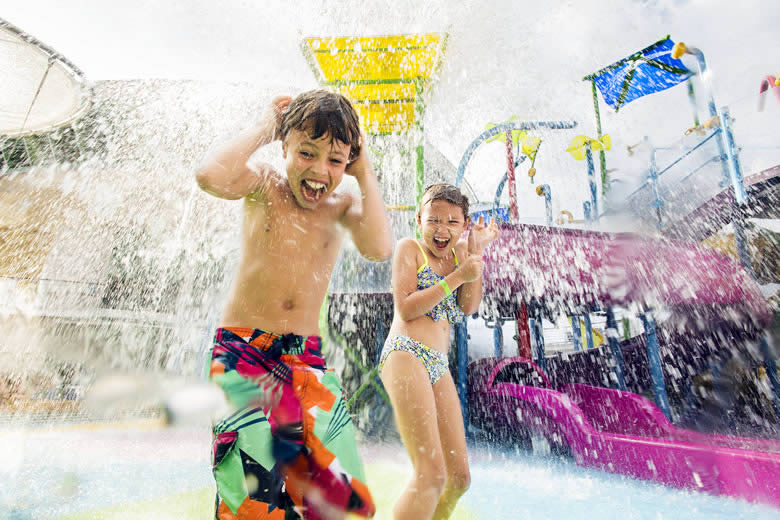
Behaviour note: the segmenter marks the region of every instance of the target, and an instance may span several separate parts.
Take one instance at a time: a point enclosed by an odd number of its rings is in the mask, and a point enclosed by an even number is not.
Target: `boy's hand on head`
[[[265,126],[272,134],[272,140],[280,139],[280,130],[283,112],[287,109],[293,98],[289,96],[278,96],[267,106],[263,114],[261,124]]]
[[[345,172],[348,175],[358,178],[368,171],[372,169],[366,145],[367,140],[364,132],[361,132],[360,145],[360,154],[346,167]]]
[[[468,236],[468,253],[471,255],[477,255],[481,256],[483,251],[486,246],[497,238],[499,234],[498,227],[495,219],[491,219],[489,224],[486,226],[483,216],[480,216],[476,223],[470,228]]]

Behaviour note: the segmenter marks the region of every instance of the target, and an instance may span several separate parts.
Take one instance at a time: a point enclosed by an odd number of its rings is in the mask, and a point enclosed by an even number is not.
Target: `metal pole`
[[[597,137],[600,140],[602,136],[602,130],[600,118],[600,112],[595,79],[591,80],[596,123]],[[602,148],[599,152],[599,159],[601,172],[602,188],[602,194],[605,196],[609,188],[606,170],[605,150]]]
[[[671,412],[665,385],[663,370],[656,330],[656,322],[647,312],[640,315],[645,329],[646,335],[649,369],[655,396],[656,404],[668,419],[671,420]]]
[[[625,380],[625,366],[620,343],[618,339],[619,335],[615,315],[612,308],[607,308],[606,315],[607,323],[607,328],[606,332],[611,354],[615,364],[615,369],[616,381],[618,389],[623,391],[627,390]]]
[[[507,177],[509,197],[510,217],[511,221],[515,224],[518,220],[518,214],[516,192],[514,161],[512,144],[512,130],[506,130],[505,134],[506,142],[507,172]]]
[[[468,433],[468,417],[467,386],[467,379],[466,374],[468,359],[468,332],[465,317],[461,322],[455,324],[455,334],[458,377],[457,388],[464,424]]]
[[[595,171],[590,144],[586,141],[586,156],[588,176],[591,199],[591,213],[593,221],[598,221],[599,217],[598,204],[598,194],[597,185],[595,179]]]
[[[536,348],[537,363],[545,374],[547,373],[545,346],[543,327],[543,320],[541,311],[537,309],[536,313],[536,318],[534,321],[534,333]]]
[[[728,108],[722,106],[721,111],[722,130],[725,135],[727,147],[727,155],[730,167],[730,176],[735,198],[732,216],[732,221],[739,262],[748,273],[755,279],[755,276],[745,233],[745,219],[744,210],[747,200],[747,194],[745,189],[742,171],[737,150],[731,129],[731,121]]]
[[[536,307],[532,310],[533,317],[528,320],[531,326],[531,331],[533,336],[534,354],[534,358],[532,358],[545,374],[547,373],[547,359],[545,358],[544,345],[544,323],[542,320],[542,313],[540,308]]]
[[[544,321],[542,318],[542,313],[538,311],[536,318],[536,356],[538,360],[538,364],[546,375],[547,372],[547,359],[544,347]]]
[[[698,111],[695,93],[694,87],[690,76],[687,81],[688,97],[692,107],[694,123],[694,126],[698,127],[700,123],[698,115]]]
[[[531,341],[528,310],[526,304],[522,303],[516,314],[517,338],[518,356],[527,359],[532,359]]]
[[[579,315],[572,315],[571,318],[572,329],[574,350],[576,352],[582,350],[582,342],[581,333],[582,335],[579,319]]]
[[[416,118],[416,135],[417,143],[415,148],[416,154],[416,207],[420,207],[425,186],[424,155],[424,113],[425,107],[422,94],[423,92],[422,83],[418,81],[416,85],[415,120]],[[416,231],[417,238],[421,238],[421,230],[417,226]]]
[[[702,82],[707,71],[706,61],[702,51],[693,47],[687,47],[687,52],[695,56],[699,67],[700,75]],[[708,111],[711,118],[718,117],[718,115],[714,99],[712,88],[708,88]],[[722,183],[723,187],[727,186],[729,181],[729,172],[724,160],[722,163]],[[724,157],[724,145],[722,135],[717,136],[717,141],[718,152],[721,157]]]
[[[585,313],[583,316],[585,331],[587,346],[588,349],[592,349],[595,348],[593,337],[592,322],[589,313]]]
[[[503,344],[504,346],[502,324],[501,320],[497,320],[495,328],[493,329],[494,349],[494,357],[501,358],[503,357]]]
[[[654,207],[656,211],[657,223],[657,227],[660,231],[663,226],[661,209],[664,205],[664,201],[660,197],[658,186],[658,170],[655,158],[655,148],[652,146],[650,157],[650,171],[649,175],[653,197],[652,207]]]
[[[780,417],[780,380],[778,377],[778,369],[777,364],[770,350],[766,334],[765,332],[761,339],[760,347],[761,353],[764,358],[764,364],[773,394],[772,398],[776,414]]]
[[[545,220],[547,227],[552,226],[553,222],[552,212],[551,193],[551,187],[547,184],[541,184],[536,189],[536,194],[544,196],[545,206]]]

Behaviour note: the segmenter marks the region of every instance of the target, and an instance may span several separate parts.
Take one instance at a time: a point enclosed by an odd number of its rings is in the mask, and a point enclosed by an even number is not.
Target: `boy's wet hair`
[[[422,208],[427,204],[439,200],[445,201],[459,207],[463,210],[464,219],[467,219],[469,214],[469,199],[461,192],[459,188],[453,185],[444,183],[430,185],[426,188],[423,194],[420,205],[417,211],[417,216],[421,216]]]
[[[280,135],[282,142],[286,141],[291,130],[305,131],[311,139],[316,140],[326,134],[329,135],[332,143],[334,139],[350,146],[349,162],[353,160],[360,154],[361,145],[360,140],[361,135],[358,115],[351,103],[346,97],[341,94],[321,89],[302,93],[294,98],[282,115],[280,130]]]

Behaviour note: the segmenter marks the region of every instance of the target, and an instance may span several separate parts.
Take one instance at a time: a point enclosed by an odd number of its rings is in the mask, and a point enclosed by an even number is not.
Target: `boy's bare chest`
[[[323,260],[322,255],[329,256],[331,253],[337,255],[343,235],[333,215],[327,208],[320,212],[299,210],[295,208],[284,208],[279,206],[267,205],[248,213],[245,218],[245,237],[251,249],[261,248],[266,254],[288,256],[292,255],[299,261],[306,258],[310,261]]]

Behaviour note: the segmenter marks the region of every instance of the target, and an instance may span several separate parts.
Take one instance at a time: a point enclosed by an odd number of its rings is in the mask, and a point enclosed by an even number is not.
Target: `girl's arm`
[[[423,290],[417,290],[417,273],[418,265],[417,254],[418,248],[413,239],[405,238],[398,243],[396,252],[393,259],[393,292],[395,307],[401,318],[406,321],[412,320],[424,315],[445,298],[446,294],[444,287],[439,283]],[[465,283],[479,277],[478,270],[473,262],[466,261],[457,269],[444,278],[452,293]]]
[[[460,240],[456,246],[456,253],[459,258],[464,258],[464,263],[471,261],[478,261],[480,268],[479,276],[475,279],[464,284],[461,288],[458,295],[458,303],[465,315],[472,314],[477,311],[482,297],[482,278],[481,273],[482,257],[484,248],[498,237],[499,232],[496,220],[491,220],[487,225],[481,215],[469,230],[467,241]]]
[[[464,314],[469,315],[477,312],[482,296],[482,279],[480,271],[480,276],[475,280],[463,284],[458,292],[457,298],[458,304]],[[456,246],[456,253],[459,259],[467,260],[471,256],[468,251],[466,241],[460,240]],[[481,254],[479,254],[479,260],[481,265]]]

